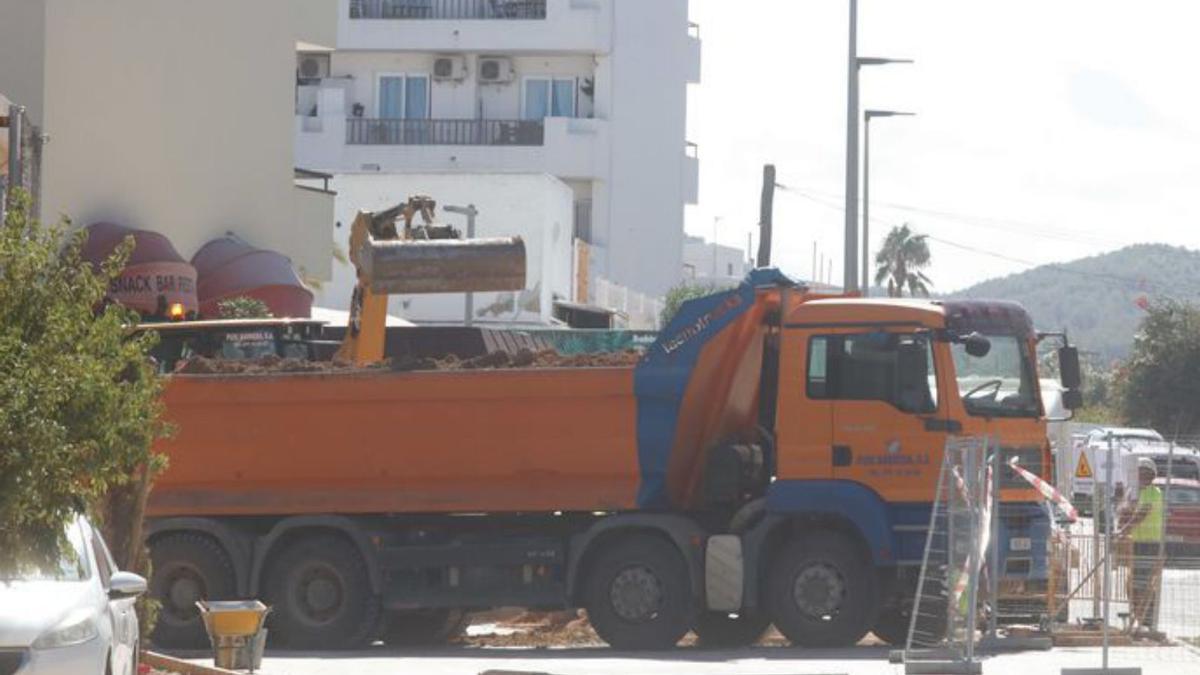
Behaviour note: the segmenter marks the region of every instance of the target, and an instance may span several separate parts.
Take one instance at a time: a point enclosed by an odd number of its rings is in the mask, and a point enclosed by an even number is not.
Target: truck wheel
[[[223,548],[211,537],[195,533],[177,533],[164,536],[154,541],[150,546],[153,571],[150,584],[151,595],[162,603],[157,622],[151,636],[154,643],[162,647],[182,649],[206,648],[210,644],[196,604],[198,600],[216,600],[233,598],[236,594],[236,583],[233,567]]]
[[[358,550],[341,536],[319,535],[304,538],[288,546],[270,567],[263,585],[273,610],[271,617],[271,635],[287,646],[320,649],[340,649],[360,647],[370,643],[377,635],[380,613],[380,600],[371,590],[366,564]]]
[[[585,604],[590,622],[599,636],[612,647],[633,650],[673,648],[692,626],[693,606],[688,567],[677,549],[670,543],[652,535],[633,535],[622,539],[600,552],[590,567],[584,590]]]
[[[445,644],[461,635],[468,621],[468,614],[462,610],[452,609],[428,609],[422,610],[389,611],[385,614],[384,621],[383,640],[385,644],[396,647],[433,646]]]
[[[723,612],[704,611],[696,619],[692,628],[697,636],[699,645],[708,648],[730,648],[754,645],[763,637],[770,625],[770,619],[762,614],[749,614],[733,617]]]
[[[871,629],[878,612],[875,572],[847,537],[833,532],[818,532],[789,543],[779,551],[769,573],[766,599],[769,614],[777,628],[794,644],[808,647],[827,646],[853,646]]]

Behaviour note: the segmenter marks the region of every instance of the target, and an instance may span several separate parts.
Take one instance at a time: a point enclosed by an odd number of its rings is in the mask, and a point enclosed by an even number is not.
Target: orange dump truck
[[[736,288],[686,303],[638,363],[632,367],[395,372],[384,369],[251,375],[174,375],[165,402],[179,433],[162,447],[172,462],[150,498],[153,592],[164,602],[154,639],[174,647],[204,640],[193,606],[199,598],[260,597],[272,605],[271,635],[287,644],[310,647],[352,646],[379,638],[399,644],[437,641],[456,631],[466,611],[495,607],[584,608],[601,638],[621,648],[665,648],[693,629],[708,644],[750,644],[772,623],[796,645],[851,645],[869,631],[896,643],[905,635],[944,445],[951,435],[988,435],[1005,453],[1048,479],[1051,466],[1034,357],[1037,337],[1024,310],[1010,303],[864,299],[816,295],[772,270],[758,270]],[[1028,485],[1005,475],[1002,573],[1032,586],[1045,582],[1047,518]]]

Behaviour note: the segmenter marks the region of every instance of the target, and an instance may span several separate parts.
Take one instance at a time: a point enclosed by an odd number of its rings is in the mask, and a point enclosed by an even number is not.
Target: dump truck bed
[[[634,507],[639,477],[633,367],[415,372],[363,371],[331,373],[172,376],[165,394],[167,417],[177,425],[177,435],[160,446],[170,459],[170,467],[157,482],[149,504],[149,515],[276,515],[318,513],[524,512],[621,510]]]

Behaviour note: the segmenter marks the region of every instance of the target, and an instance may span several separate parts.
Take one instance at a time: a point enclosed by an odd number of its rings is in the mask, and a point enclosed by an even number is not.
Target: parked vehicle
[[[260,596],[273,606],[271,634],[282,642],[310,647],[350,647],[377,638],[406,643],[442,640],[468,610],[505,606],[544,608],[585,607],[599,636],[619,648],[664,648],[694,628],[706,644],[751,644],[773,623],[796,645],[851,645],[870,630],[892,643],[904,640],[945,442],[952,435],[988,435],[1029,470],[1049,479],[1050,459],[1034,357],[1037,336],[1025,311],[1012,303],[864,299],[811,292],[773,270],[757,270],[738,287],[686,303],[635,367],[401,371],[380,368],[314,373],[172,376],[166,391],[166,408],[179,433],[160,447],[172,460],[149,500],[153,593],[164,602],[154,639],[169,646],[196,645],[204,639],[194,600]],[[999,535],[1004,590],[1046,597],[1048,520],[1032,488],[1006,470],[1001,485],[1006,506]],[[359,264],[360,284],[342,357],[366,365],[383,355],[382,309],[370,265]],[[351,255],[371,254],[388,223],[364,213],[355,221]],[[1078,372],[1074,349],[1062,349],[1063,373]]]
[[[1177,564],[1192,567],[1200,566],[1200,480],[1171,478],[1166,515],[1166,526],[1165,539],[1168,564]],[[1154,483],[1166,492],[1168,487],[1166,478],[1158,478]]]
[[[1072,444],[1069,465],[1072,476],[1072,502],[1083,514],[1090,515],[1099,507],[1094,502],[1097,495],[1095,485],[1105,485],[1108,479],[1108,459],[1109,437],[1112,441],[1114,461],[1116,469],[1113,479],[1115,499],[1119,501],[1126,499],[1128,489],[1137,486],[1137,461],[1133,454],[1135,450],[1162,443],[1163,439],[1159,433],[1151,429],[1102,427],[1090,431],[1081,442],[1077,437]]]
[[[101,536],[84,517],[78,517],[67,526],[66,538],[68,545],[55,565],[48,569],[26,569],[9,578],[0,578],[0,673],[7,675],[135,675],[137,671],[139,640],[138,620],[133,607],[134,599],[146,590],[146,581],[135,574],[118,571]]]

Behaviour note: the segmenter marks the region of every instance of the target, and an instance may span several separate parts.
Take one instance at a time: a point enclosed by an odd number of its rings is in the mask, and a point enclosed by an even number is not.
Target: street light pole
[[[913,116],[914,113],[885,110],[874,110],[868,109],[863,113],[864,123],[863,180],[862,252],[862,290],[863,294],[869,294],[870,284],[869,276],[870,274],[869,255],[870,244],[869,235],[870,222],[869,215],[870,171],[870,122],[873,117]]]
[[[858,131],[857,124],[859,111],[858,94],[858,80],[859,68],[856,43],[857,25],[857,0],[849,0],[849,34],[847,114],[846,163],[844,254],[844,287],[846,291],[853,291],[857,282],[855,268],[858,221],[857,207],[858,201]]]
[[[881,65],[891,63],[911,63],[911,60],[879,58],[858,58],[857,53],[857,0],[849,0],[848,67],[846,165],[844,253],[844,290],[849,291],[857,290],[858,280],[857,268],[858,246],[858,166],[859,68],[864,65]]]
[[[443,210],[448,212],[466,216],[467,222],[467,239],[473,239],[475,236],[476,224],[476,218],[479,212],[474,204],[469,204],[465,207],[451,205],[445,206]],[[464,325],[469,327],[473,324],[474,304],[473,293],[465,293],[464,308]]]

